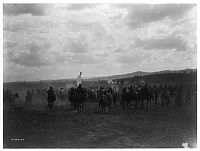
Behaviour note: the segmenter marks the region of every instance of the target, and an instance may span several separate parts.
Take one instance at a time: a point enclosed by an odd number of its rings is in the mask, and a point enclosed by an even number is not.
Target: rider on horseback
[[[53,104],[56,100],[56,96],[55,96],[53,88],[50,86],[49,90],[47,91],[48,97],[47,96],[48,106],[51,111],[53,107]]]

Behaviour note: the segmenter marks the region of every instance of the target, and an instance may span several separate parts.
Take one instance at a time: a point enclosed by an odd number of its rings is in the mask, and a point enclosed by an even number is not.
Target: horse
[[[56,95],[55,97],[54,91],[52,87],[49,87],[51,88],[47,91],[48,95],[47,99],[48,103],[48,106],[47,106],[51,111],[53,109],[53,105],[56,100]]]
[[[111,110],[112,101],[113,97],[112,99],[112,93],[108,91],[103,91],[105,92],[100,92],[99,97],[98,95],[99,100],[98,98],[99,102],[98,111],[101,110],[102,112],[104,109],[107,114],[110,108]]]
[[[147,95],[146,101],[147,99],[147,103],[146,106],[147,104],[147,109],[150,108],[151,108],[151,101],[154,100],[154,95],[152,90],[150,89],[148,89],[147,93],[146,97]]]
[[[98,107],[98,111],[103,110],[104,110],[104,109],[106,105],[105,99],[105,95],[102,93],[100,94],[98,94],[98,99],[99,103]]]
[[[128,94],[126,88],[122,88],[122,92],[121,96],[120,105],[122,106],[123,110],[125,109],[128,103],[128,98],[129,100]]]
[[[26,96],[26,105],[30,103],[31,103],[32,99],[31,92],[30,94],[29,89]]]
[[[70,102],[72,109],[74,107],[74,103],[75,93],[75,91],[73,87],[72,88],[68,90],[68,99]]]
[[[121,95],[122,99],[122,105],[124,110],[125,108],[126,107],[124,106],[132,108],[131,107],[132,103],[133,105],[133,109],[135,110],[139,108],[141,109],[145,109],[144,103],[146,103],[146,109],[151,108],[151,101],[154,100],[153,90],[152,92],[151,89],[147,89],[147,87],[142,87],[134,91],[131,87],[129,90],[129,91],[124,90],[124,87],[122,90],[122,97]]]
[[[69,100],[71,103],[71,107],[72,105],[73,109],[77,109],[78,113],[79,112],[81,108],[83,111],[84,105],[84,103],[86,103],[87,94],[86,93],[86,89],[85,89],[80,86],[77,88],[71,88],[69,91]]]
[[[79,108],[79,102],[78,101],[79,97],[78,99],[77,89],[75,88],[71,88],[68,92],[69,95],[68,96],[69,100],[71,104],[71,106],[74,110],[78,108]]]
[[[149,89],[146,87],[144,87],[139,90],[137,95],[139,96],[137,97],[139,100],[139,106],[141,109],[145,109],[144,103],[146,102],[146,106],[147,110],[149,108],[151,108],[151,101],[154,100],[153,92]]]

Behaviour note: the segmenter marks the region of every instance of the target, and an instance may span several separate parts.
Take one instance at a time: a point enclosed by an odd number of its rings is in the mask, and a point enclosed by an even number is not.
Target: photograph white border
[[[1,100],[0,108],[1,112],[0,113],[0,125],[1,133],[0,137],[1,143],[0,142],[1,148],[2,150],[3,148],[3,4],[6,3],[129,3],[133,4],[138,3],[143,4],[170,4],[168,3],[173,4],[177,3],[184,4],[196,4],[197,6],[197,57],[200,58],[198,48],[198,44],[200,44],[199,37],[200,33],[199,32],[199,8],[200,10],[199,4],[199,0],[133,0],[86,0],[41,0],[1,0],[0,10],[1,28],[0,33],[1,31],[1,39],[0,37],[1,42],[0,47],[1,45],[0,62],[0,70],[1,75],[0,76],[1,83],[0,90],[1,88],[0,97],[0,102]],[[199,148],[199,132],[198,128],[199,126],[199,122],[198,118],[197,118],[197,148],[194,148],[194,150],[198,150]],[[199,73],[197,70],[197,93],[198,94],[199,94]],[[198,100],[199,102],[199,97],[197,94],[197,115],[199,118],[199,113],[198,109],[200,108],[199,105]],[[133,149],[136,150],[155,150],[153,149]],[[197,69],[199,68],[199,63],[198,59],[197,60]],[[113,149],[104,149],[104,151],[111,150]],[[178,150],[176,149],[164,149],[167,150]],[[86,151],[88,149],[81,149]],[[131,149],[124,149],[127,150],[133,150]],[[98,150],[96,149],[91,149],[94,150]],[[30,149],[26,149],[24,150],[28,150]],[[42,150],[44,149],[40,149],[38,150]],[[58,149],[54,149],[52,150],[56,150]],[[74,149],[72,150],[76,150],[78,149]]]

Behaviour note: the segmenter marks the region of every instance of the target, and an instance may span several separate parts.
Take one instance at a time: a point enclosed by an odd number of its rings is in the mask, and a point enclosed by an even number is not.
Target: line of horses
[[[137,90],[134,90],[132,86],[128,87],[130,88],[122,88],[122,91],[120,97],[119,95],[117,96],[115,91],[114,91],[110,88],[106,89],[100,88],[97,92],[97,100],[99,103],[99,109],[103,110],[104,109],[105,109],[107,113],[109,108],[110,110],[112,102],[115,104],[116,104],[118,98],[118,100],[121,106],[124,110],[128,108],[139,109],[151,108],[151,104],[154,99],[155,99],[154,94],[154,92],[146,87],[146,86],[141,87]],[[146,108],[145,106],[146,103]]]
[[[125,88],[122,89],[121,102],[121,104],[124,110],[127,107],[131,107],[132,105],[134,109],[138,109],[139,108],[144,109],[145,107],[145,102],[146,104],[146,109],[151,108],[151,104],[154,99],[154,95],[153,91],[149,89],[145,86],[144,87],[140,87],[139,89],[135,91],[132,87],[129,87],[128,90]]]
[[[107,113],[109,109],[111,109],[112,104],[116,105],[119,101],[119,106],[120,104],[123,109],[131,108],[136,109],[145,109],[151,108],[152,101],[158,99],[155,97],[158,97],[152,89],[150,89],[146,86],[139,87],[137,90],[134,90],[132,86],[128,87],[130,88],[122,88],[122,92],[120,93],[115,91],[111,88],[107,87],[108,88],[99,88],[96,93],[96,99],[98,103],[98,111],[103,111],[104,109]],[[78,113],[84,107],[84,103],[86,103],[87,93],[86,89],[81,88],[83,87],[79,87],[77,88],[72,88],[69,90],[69,94],[68,98],[71,103],[71,107],[74,109],[77,109]]]
[[[68,99],[71,104],[71,107],[79,112],[84,109],[84,105],[86,102],[86,100],[89,101],[89,95],[93,96],[92,100],[94,103],[94,100],[98,102],[98,111],[104,111],[104,109],[107,113],[109,109],[111,109],[113,103],[114,105],[119,104],[122,108],[123,110],[127,109],[131,109],[135,110],[140,109],[150,109],[152,106],[152,101],[156,104],[160,104],[161,106],[165,106],[171,103],[170,101],[170,97],[176,96],[177,100],[176,104],[179,105],[181,104],[181,95],[182,97],[181,91],[177,91],[178,89],[163,87],[165,88],[153,87],[149,85],[145,85],[136,87],[131,86],[129,87],[123,87],[120,91],[116,91],[116,89],[112,89],[111,87],[105,87],[103,88],[101,87],[95,91],[89,90],[91,89],[84,88],[83,89],[81,85],[79,87],[75,88],[70,88],[67,93],[66,89],[61,88],[58,94],[55,89],[54,91],[53,89],[55,97],[51,97],[63,101],[67,101]],[[33,95],[32,91],[27,90],[27,93],[26,98],[26,102],[27,104],[31,103],[31,102]],[[5,93],[4,94],[5,98],[11,98],[9,97],[15,98],[20,96],[17,94],[12,94],[12,96],[10,91],[4,91]],[[49,102],[48,95],[46,89],[44,91],[40,91],[42,95],[41,100],[46,100]],[[35,93],[35,96],[37,99],[40,93]],[[192,97],[190,93],[187,98],[188,98]],[[161,101],[157,101],[159,96]],[[177,94],[174,93],[177,92]],[[13,99],[8,99],[11,100]]]

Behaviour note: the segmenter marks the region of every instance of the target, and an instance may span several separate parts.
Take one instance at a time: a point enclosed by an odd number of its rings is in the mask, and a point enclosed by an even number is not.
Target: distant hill
[[[86,80],[93,81],[102,80],[106,80],[106,81],[110,79],[112,80],[116,79],[120,79],[129,78],[137,76],[142,76],[152,74],[150,72],[146,72],[139,71],[131,73],[130,73],[118,75],[109,76],[105,76],[92,78],[84,79]]]
[[[195,72],[198,70],[196,69],[186,69],[184,70],[165,70],[156,72],[152,72],[152,74],[159,74],[172,73],[188,73]]]
[[[186,85],[190,87],[193,87],[193,89],[196,89],[197,83],[197,69],[185,69],[187,70],[182,70],[174,71],[168,70],[156,72],[141,72],[141,71],[130,73],[120,75],[97,77],[99,78],[93,78],[83,79],[82,83],[84,87],[88,87],[105,86],[108,84],[107,81],[108,79],[112,79],[112,81],[117,82],[124,82],[130,84],[137,84],[140,80],[144,79],[145,83],[151,83],[164,84],[168,83],[173,84],[181,84]],[[3,86],[4,89],[10,89],[14,91],[18,91],[20,89],[26,89],[31,88],[35,89],[40,88],[47,88],[51,85],[55,88],[68,88],[74,86],[76,86],[76,79],[74,78],[75,79],[70,79],[50,80],[37,81],[31,82],[32,81],[26,82],[12,82],[4,83]]]
[[[121,80],[127,83],[131,84],[137,84],[140,80],[144,80],[147,83],[159,83],[166,84],[164,83],[177,84],[189,84],[193,83],[195,86],[197,82],[197,72],[193,71],[184,71],[184,70],[180,72],[158,72],[143,76],[139,77],[136,77],[126,78],[118,80],[118,79],[112,81],[121,81]]]
[[[105,80],[106,80],[106,81],[110,79],[113,80],[121,79],[130,78],[137,76],[143,76],[155,74],[160,74],[175,73],[188,73],[195,72],[198,70],[196,69],[186,69],[184,70],[166,70],[154,72],[147,72],[139,71],[125,74],[117,75],[110,76],[106,76],[91,78],[86,78],[83,80],[90,81]]]
[[[113,80],[123,79],[130,78],[138,76],[144,76],[156,74],[160,74],[177,73],[186,73],[197,72],[197,69],[186,69],[184,70],[167,70],[152,72],[148,72],[138,71],[130,73],[118,75],[108,76],[92,77],[83,77],[83,81],[98,81],[98,80],[102,81]],[[45,83],[60,82],[58,83],[67,82],[71,82],[76,81],[76,78],[71,78],[69,79],[64,79],[52,80],[48,80],[32,81],[28,81],[31,82],[38,82]],[[13,82],[9,82],[7,83],[11,83]]]

